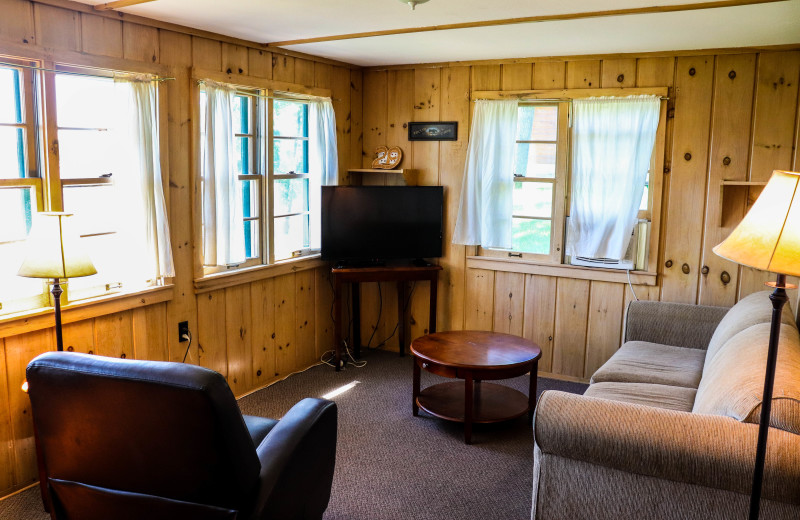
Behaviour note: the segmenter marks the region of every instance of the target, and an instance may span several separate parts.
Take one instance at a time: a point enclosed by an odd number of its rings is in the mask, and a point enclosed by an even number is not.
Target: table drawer
[[[429,372],[443,377],[454,378],[458,377],[456,368],[437,364],[428,361],[418,360],[417,362],[420,364],[421,368]]]

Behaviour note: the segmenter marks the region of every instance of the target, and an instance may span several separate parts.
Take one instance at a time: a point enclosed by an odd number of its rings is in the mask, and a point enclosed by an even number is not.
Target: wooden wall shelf
[[[753,181],[723,180],[720,184],[720,204],[719,227],[731,227],[736,225],[741,220],[760,194],[767,181]]]
[[[401,174],[407,186],[417,186],[417,177],[418,171],[414,169],[348,169],[349,181],[350,185],[362,185],[364,175],[385,174]]]

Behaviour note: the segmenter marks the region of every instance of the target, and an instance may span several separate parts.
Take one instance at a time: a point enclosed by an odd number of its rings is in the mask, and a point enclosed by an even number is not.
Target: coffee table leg
[[[417,399],[420,393],[420,371],[419,360],[415,355],[413,362],[413,375],[412,408],[413,416],[418,416],[419,407],[418,409]]]
[[[472,426],[473,421],[474,405],[473,382],[473,378],[471,374],[468,374],[465,379],[465,413],[464,424],[465,444],[471,444]]]
[[[529,419],[532,419],[533,417],[536,404],[537,382],[538,376],[538,360],[534,360],[531,368],[530,375],[529,402],[528,401],[529,411]]]

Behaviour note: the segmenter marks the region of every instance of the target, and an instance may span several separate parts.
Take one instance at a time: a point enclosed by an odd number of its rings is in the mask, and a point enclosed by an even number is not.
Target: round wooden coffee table
[[[523,338],[507,334],[481,331],[446,331],[422,336],[412,341],[410,350],[414,357],[413,376],[413,415],[417,416],[420,408],[434,416],[447,420],[464,423],[465,444],[471,444],[472,423],[493,423],[517,418],[528,412],[531,418],[535,407],[538,361],[541,356],[541,350],[536,344]],[[512,388],[482,381],[506,379],[523,375],[530,372],[530,387],[528,396]],[[420,391],[420,374],[421,369],[440,376],[464,380],[437,384]]]

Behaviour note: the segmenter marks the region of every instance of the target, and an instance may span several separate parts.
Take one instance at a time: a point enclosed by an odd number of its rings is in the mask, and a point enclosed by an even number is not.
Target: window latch
[[[110,283],[105,285],[106,289],[106,291],[109,291],[115,289],[121,289],[123,285],[121,282],[117,282],[113,283]]]
[[[229,269],[233,269],[239,267],[240,264],[238,263],[234,264],[226,264],[226,268]]]
[[[510,252],[508,254],[509,257],[513,257],[522,258],[522,253],[518,253]]]

